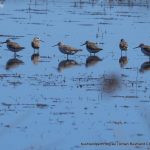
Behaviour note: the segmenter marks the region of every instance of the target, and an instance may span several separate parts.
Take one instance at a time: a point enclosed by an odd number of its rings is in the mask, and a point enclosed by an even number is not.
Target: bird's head
[[[140,45],[134,48],[134,49],[139,48],[143,48],[144,44],[142,43],[140,44],[138,44]]]
[[[90,42],[89,41],[85,41],[81,46],[86,45]]]
[[[123,42],[126,40],[122,39],[119,41]]]
[[[53,47],[57,46],[61,46],[63,43],[62,42],[58,42],[58,43],[52,46]]]

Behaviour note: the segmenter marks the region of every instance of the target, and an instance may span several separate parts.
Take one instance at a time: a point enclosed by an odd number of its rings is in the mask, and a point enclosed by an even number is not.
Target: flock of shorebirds
[[[71,46],[63,44],[64,43],[60,42],[51,47],[59,46],[58,47],[59,51],[62,53],[67,55],[67,60],[69,55],[73,55],[80,51],[82,51],[81,49],[75,48]],[[2,44],[6,43],[7,45],[8,50],[12,51],[13,53],[14,51],[14,57],[18,56],[16,54],[16,53],[26,48],[22,46],[21,46],[17,43],[12,41],[9,39],[8,38],[5,42],[1,42],[0,44]],[[87,41],[85,42],[80,46],[86,45],[86,47],[87,51],[91,54],[93,53],[94,55],[102,50],[104,50],[98,46],[97,43],[89,41]],[[34,37],[31,43],[31,47],[32,46],[34,50],[37,49],[39,49],[41,45],[41,42],[45,42],[43,41],[38,37]],[[146,45],[143,44],[143,43],[138,46],[134,48],[141,48],[141,51],[146,55],[150,57],[150,46]],[[119,45],[119,46],[121,50],[121,52],[123,51],[127,51],[128,49],[128,43],[123,39],[121,39]]]

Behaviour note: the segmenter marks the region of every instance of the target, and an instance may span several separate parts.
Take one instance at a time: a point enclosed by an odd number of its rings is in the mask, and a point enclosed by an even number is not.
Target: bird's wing
[[[40,42],[38,41],[32,41],[32,44],[31,42],[32,47],[35,47],[40,48]]]
[[[87,46],[89,49],[98,50],[102,49],[100,48],[95,44],[97,43],[89,43]]]
[[[72,47],[68,45],[63,45],[63,49],[68,52],[75,51],[77,51],[77,49]]]
[[[8,45],[10,48],[19,49],[24,47],[21,47],[18,43],[12,42],[11,41]]]
[[[145,51],[150,52],[150,46],[145,45],[144,48]]]
[[[127,49],[128,47],[128,46],[127,42],[121,42],[120,44],[120,48],[123,48]]]

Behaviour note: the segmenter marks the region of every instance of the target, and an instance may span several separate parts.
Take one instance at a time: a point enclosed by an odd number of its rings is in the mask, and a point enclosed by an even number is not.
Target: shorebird
[[[102,50],[104,50],[96,45],[98,44],[90,41],[86,41],[85,43],[80,46],[86,45],[86,48],[90,54],[93,53],[95,54],[96,53]]]
[[[149,62],[150,60],[150,46],[146,45],[142,43],[140,45],[134,48],[134,49],[139,48],[141,48],[141,50],[145,55],[149,56]]]
[[[128,47],[128,43],[123,39],[121,39],[119,45],[119,46],[121,50],[121,53],[123,51],[127,51]]]
[[[34,37],[31,43],[32,48],[35,49],[39,49],[41,44],[41,42],[45,42],[43,41],[38,37]]]
[[[64,53],[62,54],[67,54],[67,58],[68,60],[68,55],[73,55],[78,52],[83,50],[75,48],[74,48],[68,45],[66,45],[61,42],[60,42],[55,45],[51,47],[58,46],[60,52]]]
[[[6,43],[7,44],[7,48],[11,51],[14,52],[14,56],[16,57],[16,53],[24,49],[25,47],[20,46],[18,43],[14,42],[12,42],[12,41],[8,39],[4,42],[1,43]]]

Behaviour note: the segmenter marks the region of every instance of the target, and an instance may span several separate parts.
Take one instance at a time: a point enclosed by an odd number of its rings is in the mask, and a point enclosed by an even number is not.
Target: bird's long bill
[[[58,45],[58,44],[56,44],[51,47],[59,46]]]
[[[43,42],[45,41],[41,40],[39,41]]]
[[[133,49],[139,48],[139,46],[135,47]]]
[[[86,45],[86,43],[82,44],[80,46]]]
[[[8,43],[6,41],[4,42],[0,42],[0,44],[3,44]]]

